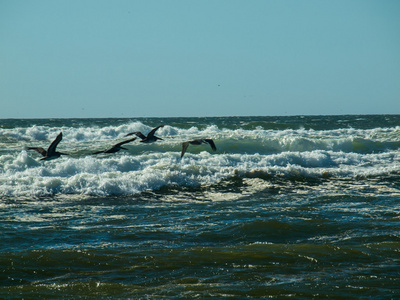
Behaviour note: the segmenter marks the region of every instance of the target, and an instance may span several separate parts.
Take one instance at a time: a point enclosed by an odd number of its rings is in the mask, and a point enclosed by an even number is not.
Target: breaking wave
[[[266,180],[273,178],[350,178],[373,177],[398,175],[400,168],[400,127],[380,127],[369,129],[339,128],[320,130],[300,128],[266,129],[257,123],[255,127],[249,128],[243,124],[235,126],[233,118],[227,126],[219,124],[192,124],[175,122],[158,130],[156,135],[164,139],[155,143],[145,144],[135,141],[125,145],[129,150],[116,153],[93,156],[93,152],[107,148],[124,139],[126,133],[134,131],[149,132],[153,126],[144,122],[124,120],[116,124],[106,119],[102,121],[85,120],[72,125],[61,121],[50,124],[29,124],[25,126],[1,126],[0,131],[1,154],[0,159],[0,196],[40,196],[61,194],[110,195],[130,195],[148,191],[154,191],[167,187],[205,187],[236,178],[259,178]],[[46,148],[61,130],[64,138],[57,149],[70,155],[51,161],[39,161],[39,153],[25,150],[25,146],[39,146]],[[190,146],[184,157],[180,158],[181,142],[198,138],[213,138],[218,149],[214,153],[208,145]]]

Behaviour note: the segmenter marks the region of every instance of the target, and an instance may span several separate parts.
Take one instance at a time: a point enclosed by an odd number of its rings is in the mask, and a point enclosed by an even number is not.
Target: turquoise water
[[[0,245],[0,298],[10,299],[19,298],[140,298],[229,298],[316,299],[329,297],[335,299],[398,299],[400,295],[400,115],[380,116],[333,116],[113,119],[0,120],[0,225],[2,230]],[[145,144],[135,141],[125,145],[127,149],[114,154],[91,155],[124,139],[125,134],[134,131],[146,133],[159,124],[166,124],[155,133],[164,140],[151,144]],[[24,147],[39,146],[46,148],[61,130],[64,136],[57,149],[70,155],[49,161],[40,161],[41,155]],[[213,138],[218,149],[214,153],[208,145],[190,145],[184,157],[180,158],[181,142],[198,138]]]

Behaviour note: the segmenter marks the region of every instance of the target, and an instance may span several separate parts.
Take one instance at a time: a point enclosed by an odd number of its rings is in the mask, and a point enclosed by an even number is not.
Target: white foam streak
[[[130,150],[124,150],[112,155],[105,154],[94,156],[90,154],[95,151],[104,149],[123,139],[126,133],[136,131],[148,132],[153,128],[138,122],[131,122],[117,126],[49,128],[45,126],[33,126],[26,128],[0,129],[6,154],[0,155],[0,196],[34,196],[62,194],[111,195],[128,195],[168,187],[190,187],[211,185],[234,176],[249,177],[287,176],[355,178],[359,176],[378,176],[397,172],[400,168],[400,128],[376,128],[371,130],[341,129],[321,131],[300,129],[296,130],[265,130],[258,128],[254,130],[219,128],[213,125],[201,129],[195,126],[185,129],[167,125],[157,131],[157,135],[165,139],[152,144],[144,144],[137,141],[125,145]],[[59,131],[63,131],[63,139],[57,150],[71,154],[52,161],[39,161],[40,155],[35,152],[22,150],[24,146],[41,146],[46,148]],[[214,153],[208,145],[191,145],[181,161],[180,156],[181,142],[195,138],[214,138],[218,150]]]

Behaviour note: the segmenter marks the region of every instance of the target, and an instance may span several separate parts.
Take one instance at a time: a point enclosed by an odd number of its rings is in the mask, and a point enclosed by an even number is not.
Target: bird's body
[[[204,143],[208,144],[211,146],[212,150],[216,151],[217,150],[214,142],[212,139],[197,139],[195,140],[184,142],[182,144],[181,158],[183,157],[189,145],[189,144],[196,145],[200,145]]]
[[[141,140],[140,142],[146,143],[150,143],[154,142],[158,140],[164,140],[154,135],[157,130],[162,127],[164,127],[164,125],[160,125],[150,131],[147,136],[138,131],[136,132],[132,132],[125,135],[125,136],[129,136],[134,134],[140,138],[141,138]]]
[[[122,147],[122,145],[133,141],[136,140],[136,137],[128,140],[126,140],[116,144],[110,148],[105,150],[95,152],[92,154],[107,153],[114,153],[120,151],[121,149],[128,150],[127,148]]]
[[[59,144],[62,139],[62,132],[60,132],[58,136],[56,138],[50,145],[47,150],[47,151],[41,147],[27,147],[28,150],[34,150],[41,154],[44,157],[39,160],[49,160],[57,158],[61,156],[62,155],[69,155],[64,153],[58,152],[56,150],[57,145]]]

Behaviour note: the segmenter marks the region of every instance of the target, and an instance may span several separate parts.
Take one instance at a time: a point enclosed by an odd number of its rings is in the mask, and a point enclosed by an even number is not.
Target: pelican
[[[133,141],[137,139],[136,137],[128,140],[126,140],[116,144],[110,148],[105,150],[95,152],[92,154],[107,153],[114,153],[120,151],[121,149],[128,150],[127,148],[122,147],[122,145]]]
[[[65,153],[57,152],[56,149],[57,145],[59,144],[62,139],[62,132],[60,132],[58,136],[55,139],[50,145],[47,150],[47,151],[41,147],[29,147],[26,149],[30,150],[34,150],[41,154],[44,157],[39,160],[49,160],[57,158],[61,156],[62,155],[69,155]]]
[[[203,144],[203,143],[208,144],[211,146],[212,150],[216,151],[217,149],[215,145],[215,144],[212,139],[198,139],[194,140],[185,142],[182,143],[182,147],[181,158],[183,157],[189,145],[190,144],[194,145],[198,145]]]
[[[145,143],[149,143],[154,142],[158,140],[164,140],[154,135],[157,130],[161,127],[164,127],[164,124],[154,128],[149,132],[147,136],[143,135],[142,133],[138,131],[136,132],[132,132],[125,135],[125,136],[129,136],[134,134],[140,138],[141,138],[141,142]]]

